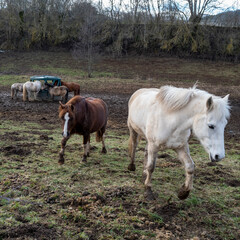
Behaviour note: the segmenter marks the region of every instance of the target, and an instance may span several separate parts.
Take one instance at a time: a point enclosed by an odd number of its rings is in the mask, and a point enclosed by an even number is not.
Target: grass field
[[[217,164],[210,164],[207,154],[195,138],[190,139],[190,153],[196,165],[194,188],[188,199],[182,201],[177,198],[177,192],[184,181],[184,171],[173,150],[159,152],[156,168],[153,174],[153,191],[158,195],[155,201],[147,201],[144,197],[144,190],[142,180],[142,173],[145,142],[140,142],[136,158],[136,172],[128,172],[127,167],[129,162],[128,155],[128,132],[126,124],[127,110],[127,101],[132,92],[140,87],[157,87],[163,84],[171,84],[191,87],[198,79],[201,87],[223,95],[232,90],[234,103],[239,104],[239,85],[238,78],[240,71],[239,65],[227,63],[220,63],[174,59],[151,59],[151,66],[148,59],[132,59],[128,65],[125,59],[116,60],[104,59],[95,66],[96,71],[91,79],[87,79],[85,69],[79,66],[80,62],[74,59],[67,53],[55,53],[40,52],[36,53],[7,53],[0,61],[0,176],[0,239],[130,239],[233,239],[240,238],[239,226],[240,222],[240,146],[238,128],[238,119],[234,113],[226,132],[226,158]],[[107,101],[110,111],[109,122],[106,134],[107,155],[101,154],[101,144],[95,142],[95,136],[92,134],[90,156],[87,163],[81,163],[83,151],[81,136],[74,136],[69,140],[66,148],[64,165],[58,165],[58,153],[60,149],[61,133],[60,122],[57,115],[58,103],[47,102],[23,103],[20,97],[16,100],[10,100],[10,85],[15,82],[25,82],[33,75],[57,75],[68,81],[80,82],[83,95],[100,96]],[[220,78],[225,82],[215,81]]]

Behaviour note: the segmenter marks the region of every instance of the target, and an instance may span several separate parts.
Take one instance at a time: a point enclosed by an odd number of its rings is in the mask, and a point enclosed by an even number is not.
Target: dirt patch
[[[232,187],[240,187],[240,181],[236,179],[231,179],[233,180],[226,181],[226,184]]]
[[[10,140],[8,141],[16,142],[23,141],[24,139],[23,137],[19,136],[20,135],[16,132],[9,132],[7,133],[2,134],[4,135],[0,135],[0,139],[3,141]]]
[[[26,239],[29,237],[36,239],[46,239],[46,240],[50,239],[54,239],[58,238],[58,236],[57,232],[54,228],[50,228],[50,227],[44,224],[27,224],[25,223],[20,226],[6,229],[7,230],[1,230],[0,233],[0,238],[17,239],[21,240]]]
[[[22,148],[21,145],[17,145],[15,146],[9,146],[0,148],[1,151],[4,152],[4,155],[7,156],[13,155],[26,156],[32,153],[31,152],[31,151],[25,148]]]
[[[178,206],[174,203],[169,203],[165,205],[160,207],[155,210],[160,216],[162,216],[165,223],[171,222],[171,220],[180,210]]]

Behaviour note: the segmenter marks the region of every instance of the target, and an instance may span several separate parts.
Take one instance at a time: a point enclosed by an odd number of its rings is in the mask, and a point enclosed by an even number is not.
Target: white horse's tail
[[[11,96],[12,100],[13,98],[15,94],[14,95],[15,91],[15,90],[12,86],[11,89]]]
[[[23,101],[26,101],[27,99],[27,93],[26,86],[24,83],[23,88]]]

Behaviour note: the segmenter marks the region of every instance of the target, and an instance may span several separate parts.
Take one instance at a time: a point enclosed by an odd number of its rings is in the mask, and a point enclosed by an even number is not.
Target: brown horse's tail
[[[23,101],[26,101],[27,99],[27,92],[25,84],[23,86]]]
[[[103,134],[101,130],[100,130],[96,132],[96,142],[98,142],[102,141],[103,137]]]

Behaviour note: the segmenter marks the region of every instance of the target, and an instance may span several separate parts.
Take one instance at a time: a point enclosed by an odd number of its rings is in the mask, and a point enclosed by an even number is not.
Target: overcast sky
[[[223,5],[227,7],[226,8],[233,6],[237,9],[239,9],[240,5],[240,0],[223,0]]]
[[[218,6],[219,8],[215,10],[214,10],[212,14],[216,14],[220,12],[222,12],[228,10],[235,10],[240,8],[240,0],[219,0],[220,5]],[[186,0],[174,0],[177,2],[181,4],[185,3],[188,1]]]
[[[218,1],[222,3],[219,7],[221,7],[213,13],[215,13],[215,14],[220,12],[225,11],[228,9],[231,10],[235,10],[240,8],[240,0],[220,0]],[[102,0],[104,6],[106,7],[110,6],[110,0]],[[187,0],[174,0],[181,5],[187,4]],[[125,4],[128,4],[131,0],[123,0]],[[112,0],[117,4],[121,1],[119,0]],[[99,0],[92,0],[95,2],[99,2]],[[157,2],[156,0],[152,0],[153,2]],[[133,1],[135,0],[132,0]]]

